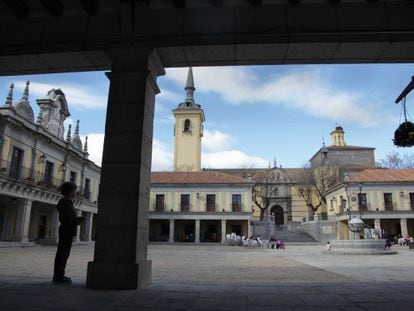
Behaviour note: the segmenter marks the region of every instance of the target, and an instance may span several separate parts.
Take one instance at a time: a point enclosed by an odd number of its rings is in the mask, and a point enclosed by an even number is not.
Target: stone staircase
[[[310,243],[316,243],[320,244],[320,242],[319,242],[314,239],[304,231],[297,231],[291,232],[284,228],[285,229],[276,230],[275,235],[276,233],[276,238],[281,240],[285,242],[286,243],[299,243],[303,244]]]

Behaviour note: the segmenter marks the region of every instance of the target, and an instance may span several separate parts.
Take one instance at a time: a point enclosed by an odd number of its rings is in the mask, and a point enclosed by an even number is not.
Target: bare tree
[[[322,205],[326,205],[326,198],[325,194],[327,189],[335,184],[339,181],[339,171],[337,167],[330,165],[323,165],[313,169],[308,165],[304,167],[298,183],[298,190],[299,194],[304,200],[307,206],[315,213]]]
[[[377,167],[382,168],[397,169],[410,168],[414,168],[414,155],[410,154],[406,154],[402,155],[397,152],[394,151],[387,153],[384,158],[377,162]]]
[[[252,177],[255,181],[255,183],[252,192],[252,199],[254,203],[260,210],[260,220],[263,220],[266,210],[270,207],[271,199],[275,194],[275,188],[272,181],[271,172],[271,168],[263,170],[257,171]]]

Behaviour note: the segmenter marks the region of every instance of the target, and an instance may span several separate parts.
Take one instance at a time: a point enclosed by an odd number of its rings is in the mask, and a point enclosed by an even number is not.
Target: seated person
[[[276,249],[285,249],[285,246],[283,241],[279,240],[277,240],[276,243]]]
[[[271,246],[272,250],[273,249],[275,248],[276,240],[277,242],[276,236],[274,236],[274,235],[270,237],[269,242]]]

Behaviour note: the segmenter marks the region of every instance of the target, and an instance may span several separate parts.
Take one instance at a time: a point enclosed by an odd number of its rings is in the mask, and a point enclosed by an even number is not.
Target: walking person
[[[390,235],[386,232],[385,228],[382,232],[382,238],[385,239],[386,243],[385,241],[385,250],[389,250],[391,248],[391,244]]]
[[[61,185],[60,189],[63,196],[58,203],[56,207],[58,211],[60,224],[58,245],[54,265],[54,270],[53,283],[58,284],[71,284],[72,280],[68,277],[65,276],[65,270],[67,261],[70,255],[71,248],[73,239],[76,234],[77,225],[79,225],[84,221],[84,217],[77,217],[74,207],[73,202],[77,188],[76,184],[70,182],[66,182]]]

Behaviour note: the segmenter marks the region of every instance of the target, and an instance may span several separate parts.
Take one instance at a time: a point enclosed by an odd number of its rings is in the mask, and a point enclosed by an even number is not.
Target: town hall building
[[[57,243],[59,222],[56,205],[61,197],[59,190],[60,185],[67,180],[75,183],[78,187],[74,204],[77,215],[86,217],[86,221],[77,227],[75,242],[90,242],[93,238],[94,227],[97,211],[98,189],[100,178],[100,168],[88,158],[88,150],[87,139],[82,143],[80,136],[80,123],[76,122],[74,134],[70,124],[65,134],[64,122],[70,115],[68,104],[65,95],[61,89],[52,89],[42,98],[36,100],[39,107],[39,113],[35,119],[34,112],[29,100],[29,83],[28,81],[20,100],[15,101],[13,91],[15,85],[11,85],[4,105],[0,109],[0,245],[14,245],[53,244]]]

